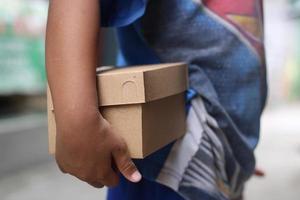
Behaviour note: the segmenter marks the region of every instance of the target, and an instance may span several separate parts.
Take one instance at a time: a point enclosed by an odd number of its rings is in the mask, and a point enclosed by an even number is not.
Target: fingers
[[[63,166],[61,165],[59,160],[57,156],[55,154],[55,158],[57,165],[61,172],[65,174],[66,172]]]
[[[101,188],[105,186],[112,187],[117,185],[119,181],[119,178],[117,174],[111,167],[111,159],[108,155],[109,159],[103,159],[101,160],[101,164],[95,165],[96,166],[92,167],[89,165],[87,165],[83,168],[73,168],[69,166],[65,166],[61,163],[57,157],[56,158],[57,165],[59,168],[63,173],[67,173],[73,176],[74,176],[80,180],[83,181],[96,188]]]
[[[112,154],[116,165],[118,169],[124,176],[126,178],[130,181],[133,182],[138,182],[140,181],[142,177],[139,171],[138,170],[130,157],[129,152],[127,146],[125,142],[123,142],[119,145],[114,149],[113,148]]]
[[[80,180],[83,181],[96,188],[101,188],[105,186],[109,187],[113,187],[118,185],[119,181],[119,178],[117,174],[113,170],[108,168],[106,169],[101,168],[99,172],[97,172],[97,175],[87,175],[81,172],[82,171],[77,171],[70,173],[69,174],[74,176]]]
[[[66,174],[66,172],[62,166],[58,163],[57,164],[58,167],[62,173]]]
[[[69,173],[69,174],[90,185],[96,188],[100,188],[104,187],[105,184],[100,180],[98,179],[96,175],[95,175],[91,172],[92,173],[87,173],[88,170],[75,170]]]
[[[116,186],[119,182],[119,177],[115,171],[113,169],[111,163],[112,159],[110,156],[107,158],[103,161],[103,159],[101,163],[105,163],[106,164],[101,166],[101,164],[97,165],[100,166],[97,168],[99,168],[97,172],[97,180],[99,181],[106,186],[111,187],[112,187]]]
[[[96,188],[102,188],[105,186],[101,183],[95,182],[92,182],[88,183],[88,184]]]

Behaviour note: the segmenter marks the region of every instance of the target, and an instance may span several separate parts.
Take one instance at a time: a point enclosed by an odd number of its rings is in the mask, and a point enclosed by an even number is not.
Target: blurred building
[[[45,51],[44,47],[45,33],[48,5],[48,1],[42,0],[1,0],[0,3],[0,178],[7,173],[13,172],[18,169],[51,159],[47,151],[47,133],[46,102],[45,92],[46,86],[45,59]],[[104,45],[104,55],[102,61],[104,65],[114,65],[116,46],[113,31],[107,29],[103,31],[106,43]]]
[[[0,200],[15,200],[22,199],[27,200],[70,199],[102,199],[103,194],[69,177],[60,175],[53,161],[48,154],[47,137],[46,100],[45,96],[46,80],[44,61],[44,38],[47,13],[48,1],[44,0],[0,0]],[[270,88],[268,104],[262,123],[262,140],[257,150],[258,165],[265,169],[268,177],[264,179],[250,181],[249,187],[246,197],[259,200],[266,199],[283,199],[296,200],[300,195],[299,191],[300,181],[296,168],[300,165],[299,157],[300,139],[299,113],[300,109],[300,0],[265,0],[266,53],[267,57],[269,86]],[[111,65],[115,64],[116,46],[114,32],[110,29],[104,29],[103,65]]]
[[[1,0],[0,3],[0,176],[12,171],[40,161],[48,159],[44,155],[47,149],[46,142],[46,118],[44,114],[46,102],[44,96],[46,81],[44,66],[44,39],[46,15],[48,6],[46,1],[38,0]]]

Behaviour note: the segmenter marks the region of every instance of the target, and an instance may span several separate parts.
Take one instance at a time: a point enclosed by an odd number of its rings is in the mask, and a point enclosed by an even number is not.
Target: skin
[[[122,173],[129,181],[136,182],[140,181],[141,176],[130,157],[126,143],[115,132],[112,127],[102,116],[98,109],[95,68],[98,64],[99,52],[100,15],[100,0],[51,0],[50,4],[46,35],[46,67],[49,85],[52,95],[55,110],[57,130],[56,145],[56,160],[58,165],[62,172],[70,174],[86,182],[95,187],[112,186],[116,186],[119,181],[118,172]]]

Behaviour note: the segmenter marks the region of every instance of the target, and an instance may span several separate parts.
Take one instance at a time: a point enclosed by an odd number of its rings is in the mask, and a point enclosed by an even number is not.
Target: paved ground
[[[3,200],[64,200],[68,199],[79,200],[103,200],[105,195],[105,189],[95,189],[86,184],[81,182],[74,178],[70,176],[61,174],[53,162],[48,162],[37,166],[22,170],[16,173],[8,175],[0,179],[0,199]]]
[[[293,105],[288,107],[284,107],[268,110],[264,115],[262,121],[262,132],[261,141],[256,153],[259,167],[266,171],[266,178],[254,178],[249,182],[246,192],[246,199],[251,200],[298,200],[300,195],[300,117],[300,105]],[[69,176],[60,173],[53,162],[47,162],[47,163],[19,171],[19,172],[5,176],[0,179],[0,200],[62,200],[66,199],[83,200],[103,200],[105,195],[105,190],[94,189],[86,184],[79,181]]]
[[[300,105],[294,105],[287,108],[280,108],[266,112],[262,120],[262,128],[261,141],[256,152],[257,160],[257,166],[266,171],[266,178],[252,178],[248,185],[246,194],[248,200],[298,200],[300,195]]]

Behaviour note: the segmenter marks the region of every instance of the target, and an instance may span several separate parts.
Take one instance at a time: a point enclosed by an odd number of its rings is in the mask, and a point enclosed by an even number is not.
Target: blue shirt
[[[191,90],[195,92],[204,99],[206,108],[210,115],[214,117],[225,136],[224,142],[228,148],[226,156],[226,171],[229,178],[234,176],[233,163],[238,163],[240,167],[238,177],[240,185],[253,174],[255,163],[253,152],[257,144],[259,136],[260,116],[264,107],[267,94],[262,25],[263,21],[262,4],[261,0],[223,0],[219,1],[213,0],[133,0],[101,0],[101,14],[102,25],[116,27],[118,40],[120,49],[117,63],[121,66],[159,63],[166,62],[187,62],[189,66],[189,73]],[[154,181],[171,147],[167,147],[143,160],[136,161],[144,176],[150,180]]]

